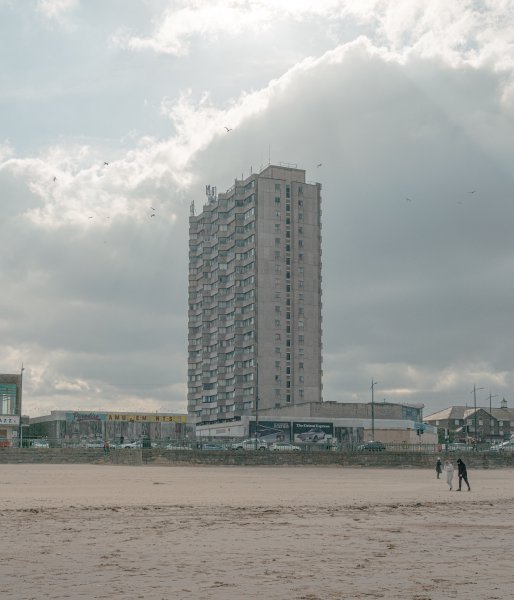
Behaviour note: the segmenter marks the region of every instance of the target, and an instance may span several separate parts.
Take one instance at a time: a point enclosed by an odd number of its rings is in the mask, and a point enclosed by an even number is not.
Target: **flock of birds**
[[[151,213],[149,214],[150,218],[154,218],[157,212],[155,208],[150,206]],[[223,126],[227,133],[233,131],[233,128],[227,126]],[[414,201],[411,197],[406,197],[404,201],[411,203]],[[475,194],[477,190],[470,190],[467,194]],[[109,162],[105,161],[104,160],[103,165],[105,167],[109,166]],[[323,163],[318,163],[315,168],[319,168],[323,166]],[[53,176],[53,182],[55,183],[57,180],[57,176]],[[459,200],[456,204],[463,204],[463,201]],[[88,219],[93,219],[93,216],[89,216]],[[107,220],[111,217],[106,217]]]

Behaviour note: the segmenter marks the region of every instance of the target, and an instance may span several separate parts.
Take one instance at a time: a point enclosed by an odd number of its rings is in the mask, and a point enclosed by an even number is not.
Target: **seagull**
[[[470,191],[467,193],[472,194],[476,193],[476,190],[474,190]]]
[[[322,163],[318,163],[320,164],[317,164],[317,168],[322,166]]]
[[[103,165],[104,163],[104,166],[108,166],[109,164],[109,162],[104,161]]]
[[[57,178],[55,175],[53,178],[54,183],[55,181],[56,183]]]
[[[153,207],[149,207],[151,208],[151,210],[155,211],[157,210]]]
[[[93,217],[94,216],[89,216],[88,219],[92,219]]]
[[[151,214],[150,217],[155,217],[155,213],[153,214]]]
[[[225,131],[229,132],[232,131],[232,128],[230,128],[226,126],[223,127],[227,130]]]
[[[404,198],[407,200],[405,201],[412,202],[412,199],[408,197]]]

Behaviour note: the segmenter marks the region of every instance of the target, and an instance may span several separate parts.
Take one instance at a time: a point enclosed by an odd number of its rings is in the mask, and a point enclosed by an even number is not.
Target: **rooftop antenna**
[[[190,205],[190,216],[195,216],[195,204],[193,199]]]
[[[206,185],[206,195],[208,199],[208,202],[211,203],[215,202],[217,199],[217,190],[216,186],[212,186],[209,184],[210,185]]]

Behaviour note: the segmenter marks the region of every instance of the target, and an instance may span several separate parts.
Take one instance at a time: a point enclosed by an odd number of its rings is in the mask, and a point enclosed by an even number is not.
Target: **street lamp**
[[[484,388],[482,387],[478,388],[474,385],[472,392],[474,395],[474,446],[475,452],[477,449],[477,416],[476,395],[476,391],[480,390],[484,390]]]
[[[379,382],[377,382],[372,379],[371,390],[372,401],[371,404],[371,409],[372,429],[372,441],[376,440],[375,439],[375,430],[374,403],[374,386]]]
[[[255,450],[257,450],[258,444],[258,409],[259,398],[258,375],[259,374],[258,367],[258,362],[256,362],[256,374],[255,397]]]
[[[489,405],[490,409],[489,414],[489,431],[490,445],[492,445],[492,398],[494,398],[498,396],[499,395],[496,395],[492,396],[490,391],[489,398]]]

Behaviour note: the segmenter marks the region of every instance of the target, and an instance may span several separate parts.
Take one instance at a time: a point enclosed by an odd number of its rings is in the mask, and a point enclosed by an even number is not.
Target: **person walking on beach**
[[[452,484],[454,472],[454,467],[450,460],[445,460],[444,467],[445,473],[446,471],[446,476],[447,482],[449,486],[449,491],[452,491]]]
[[[439,479],[443,469],[442,468],[442,462],[440,458],[438,457],[437,459],[435,468],[437,476],[437,479]]]
[[[459,486],[457,491],[461,491],[462,481],[463,479],[466,484],[468,488],[468,491],[470,491],[470,487],[467,476],[467,469],[465,463],[459,458],[457,461]]]

